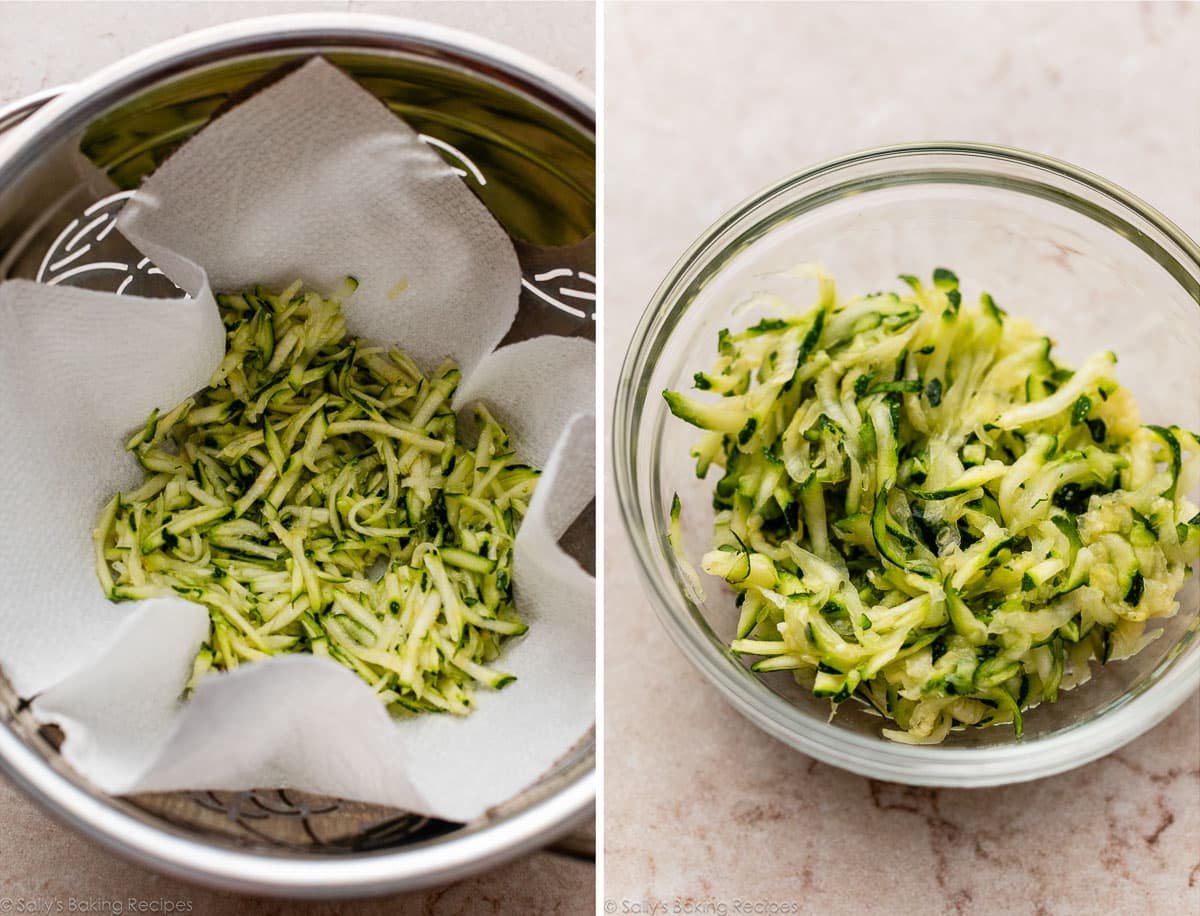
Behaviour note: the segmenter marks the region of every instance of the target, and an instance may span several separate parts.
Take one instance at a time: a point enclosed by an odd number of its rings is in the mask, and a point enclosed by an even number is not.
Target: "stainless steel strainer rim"
[[[50,766],[6,724],[0,730],[0,769],[55,817],[100,843],[145,865],[180,878],[228,890],[312,898],[330,898],[377,894],[404,888],[411,889],[450,882],[497,865],[539,847],[581,824],[595,801],[595,772],[587,771],[556,794],[491,827],[461,834],[433,845],[418,845],[396,852],[380,852],[341,857],[290,855],[286,857],[221,847],[173,835],[121,811],[107,799],[89,794]],[[502,843],[494,834],[503,827]]]
[[[552,841],[582,823],[594,807],[596,788],[595,767],[585,767],[557,790],[517,813],[477,828],[458,832],[435,842],[396,850],[334,856],[282,855],[215,845],[160,828],[121,809],[112,800],[89,792],[55,769],[6,722],[0,724],[0,769],[56,818],[124,856],[173,876],[225,889],[296,897],[325,898],[368,895],[445,883],[499,864]],[[100,113],[122,96],[175,73],[230,53],[257,51],[304,44],[335,45],[350,43],[384,49],[418,48],[429,55],[460,64],[471,63],[568,116],[586,133],[594,134],[594,101],[586,89],[549,67],[505,46],[460,31],[410,20],[371,15],[315,13],[246,20],[198,32],[153,47],[125,59],[72,86],[49,89],[0,108],[0,187],[18,176],[43,147],[84,118]]]

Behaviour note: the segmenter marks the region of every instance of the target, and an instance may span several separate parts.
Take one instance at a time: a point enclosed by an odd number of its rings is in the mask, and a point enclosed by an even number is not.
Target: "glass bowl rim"
[[[659,350],[691,303],[680,298],[702,267],[727,251],[721,241],[744,222],[743,231],[752,231],[776,213],[769,207],[782,199],[794,207],[805,199],[790,196],[823,179],[855,167],[918,162],[936,157],[967,162],[984,161],[1041,172],[1100,196],[1106,213],[1123,208],[1150,224],[1177,248],[1190,269],[1200,278],[1200,246],[1171,220],[1137,196],[1094,173],[1058,159],[1022,149],[976,142],[928,141],[876,147],[832,158],[770,184],[730,209],[708,227],[667,272],[638,321],[621,364],[613,406],[612,462],[621,517],[647,597],[673,643],[734,708],[766,733],[815,758],[865,776],[916,785],[978,787],[1025,781],[1068,771],[1114,751],[1164,719],[1200,687],[1200,648],[1196,648],[1143,689],[1127,691],[1099,715],[1027,744],[1017,741],[994,746],[965,748],[888,743],[820,721],[765,687],[750,671],[738,672],[692,619],[696,611],[674,582],[659,575],[651,558],[658,549],[641,519],[636,449],[647,393],[645,383]],[[899,170],[881,170],[848,183],[883,179]],[[1011,175],[1008,186],[981,181],[982,186],[1013,191]],[[1200,308],[1200,289],[1187,290]],[[746,219],[764,209],[757,220]]]

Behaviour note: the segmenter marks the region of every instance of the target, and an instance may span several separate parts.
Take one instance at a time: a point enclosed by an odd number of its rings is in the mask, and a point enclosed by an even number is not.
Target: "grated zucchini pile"
[[[703,556],[702,569],[732,585],[740,611],[733,651],[759,657],[754,671],[793,670],[798,681],[837,704],[855,695],[896,725],[883,734],[907,743],[939,743],[952,728],[1011,723],[1019,737],[1024,710],[1088,679],[1091,659],[1106,662],[1136,653],[1150,640],[1145,621],[1176,614],[1178,594],[1200,555],[1200,509],[1190,500],[1200,483],[1200,442],[1192,431],[1142,424],[1132,395],[1115,380],[1115,355],[1098,352],[1073,372],[1052,358],[1053,342],[1027,321],[1008,315],[984,292],[976,306],[965,305],[955,274],[939,268],[929,285],[904,275],[909,290],[838,301],[833,279],[817,268],[804,268],[820,280],[819,302],[807,315],[772,317],[738,333],[720,332],[715,367],[694,377],[699,396],[663,392],[674,415],[706,431],[693,451],[700,478],[715,464],[725,471],[716,484],[714,549]],[[680,504],[675,497],[670,539],[681,556]]]
[[[517,462],[504,430],[481,405],[475,408],[480,433],[473,447],[462,441],[451,402],[461,373],[448,361],[427,378],[404,353],[347,338],[340,297],[323,298],[297,282],[277,296],[264,289],[217,297],[227,335],[227,353],[206,389],[163,414],[156,410],[126,444],[147,473],[137,490],[115,495],[103,510],[94,532],[97,574],[108,596],[118,601],[176,594],[205,605],[211,616],[210,638],[197,655],[188,690],[210,669],[224,670],[281,653],[309,652],[330,657],[358,674],[393,712],[471,712],[475,682],[499,689],[514,679],[492,667],[506,639],[525,632],[512,602],[511,569],[515,534],[532,496],[540,472]],[[358,286],[351,277],[342,295]]]

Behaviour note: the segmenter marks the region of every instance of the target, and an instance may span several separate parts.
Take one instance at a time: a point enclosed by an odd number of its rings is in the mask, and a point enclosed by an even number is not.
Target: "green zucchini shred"
[[[506,641],[526,631],[515,609],[510,586],[514,541],[541,472],[520,463],[503,428],[481,404],[475,407],[478,435],[472,444],[464,439],[451,404],[461,373],[450,360],[427,376],[406,354],[347,337],[340,297],[352,294],[358,282],[349,277],[337,296],[323,297],[295,283],[277,295],[263,288],[216,297],[227,334],[227,353],[205,389],[165,414],[156,409],[126,445],[147,472],[143,484],[106,502],[93,533],[98,579],[113,601],[177,595],[207,606],[211,630],[195,661],[187,693],[210,671],[227,671],[247,662],[288,653],[324,654],[359,675],[395,715],[435,712],[469,715],[475,705],[475,684],[500,690],[515,678],[493,667]]]
[[[839,302],[830,276],[810,265],[796,272],[821,281],[820,302],[807,314],[760,322],[749,332],[720,334],[717,362],[695,378],[742,380],[736,385],[696,386],[719,399],[663,392],[673,415],[707,432],[693,452],[701,479],[713,465],[724,471],[715,489],[713,546],[700,565],[735,589],[740,610],[734,652],[760,657],[755,672],[790,670],[798,682],[836,705],[853,696],[890,721],[883,735],[907,743],[940,743],[952,729],[1010,724],[1020,737],[1024,712],[1089,679],[1091,664],[1131,656],[1158,635],[1145,624],[1178,612],[1178,594],[1200,558],[1200,515],[1194,500],[1200,481],[1200,440],[1185,428],[1142,425],[1133,396],[1115,380],[1113,353],[1097,353],[1073,372],[1052,359],[1052,342],[1029,322],[1000,309],[986,292],[975,307],[964,305],[957,275],[939,267],[929,284],[904,274],[909,294],[879,293]],[[681,555],[680,505],[672,506],[672,547]]]

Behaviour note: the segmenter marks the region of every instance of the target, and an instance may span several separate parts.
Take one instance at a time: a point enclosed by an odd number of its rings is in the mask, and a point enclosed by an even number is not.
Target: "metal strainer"
[[[522,265],[520,310],[505,343],[547,333],[595,338],[595,112],[587,93],[556,72],[507,48],[464,33],[396,18],[347,14],[305,14],[246,21],[197,33],[143,51],[74,86],[43,92],[0,110],[0,276],[164,298],[183,294],[114,229],[116,216],[136,186],[181,144],[232,104],[317,53],[341,67],[417,130],[457,171],[511,235]],[[586,818],[595,804],[594,739],[588,735],[533,787],[471,824],[449,823],[379,806],[270,787],[246,792],[177,792],[108,797],[71,770],[58,753],[62,735],[53,727],[40,727],[0,672],[0,767],[32,797],[65,822],[130,858],[179,877],[229,889],[291,896],[330,897],[380,893],[452,881],[552,841]],[[562,540],[566,550],[594,571],[594,513],[586,511]],[[75,166],[81,153],[113,183],[96,189]]]

